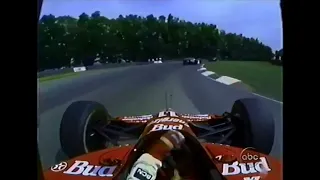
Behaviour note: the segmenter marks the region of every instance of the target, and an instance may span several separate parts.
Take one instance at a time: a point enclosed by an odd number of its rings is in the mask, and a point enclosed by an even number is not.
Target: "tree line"
[[[115,63],[121,58],[133,61],[147,61],[148,59],[161,57],[163,59],[181,58],[186,57],[211,58],[237,60],[260,61],[267,61],[275,57],[271,48],[265,45],[257,39],[243,36],[242,34],[228,33],[217,28],[216,25],[203,23],[194,23],[179,19],[171,15],[157,17],[150,15],[143,17],[135,15],[120,16],[114,20],[100,15],[99,10],[89,15],[83,12],[77,19],[70,16],[64,16],[44,15],[40,20],[39,25],[38,50],[39,54],[38,71],[49,69],[81,65],[88,66],[93,64],[97,58],[102,63]]]

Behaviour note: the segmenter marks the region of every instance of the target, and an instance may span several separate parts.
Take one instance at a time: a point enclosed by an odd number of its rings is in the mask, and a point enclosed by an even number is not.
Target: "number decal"
[[[169,111],[169,115],[172,117],[177,117],[176,113],[173,111]]]
[[[160,118],[166,116],[165,111],[161,111],[160,113],[159,111],[158,117]]]
[[[222,155],[219,155],[215,157],[216,159],[220,161],[222,159]]]
[[[173,111],[163,111],[159,112],[158,116],[159,118],[167,116],[167,113],[169,113],[169,116],[172,117],[177,117],[176,113]]]

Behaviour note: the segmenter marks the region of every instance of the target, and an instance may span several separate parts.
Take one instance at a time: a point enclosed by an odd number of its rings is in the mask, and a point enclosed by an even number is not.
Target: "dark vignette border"
[[[3,178],[6,174],[10,178],[28,178],[28,176],[36,176],[35,166],[36,162],[36,141],[37,97],[37,90],[36,71],[37,61],[36,43],[37,35],[36,26],[38,19],[36,22],[37,14],[37,1],[4,1],[1,21],[2,27],[2,36],[1,43],[2,47],[1,56],[1,72],[0,70],[2,96],[1,101],[2,105],[1,114],[2,127],[0,132],[2,144],[2,161],[6,167],[2,174]],[[37,177],[30,177],[31,180]]]
[[[40,120],[37,116],[37,145],[36,149],[37,153],[37,179],[40,180],[44,180],[44,177],[42,169],[43,169],[42,167],[40,154],[38,146],[38,128],[40,121]],[[40,17],[43,1],[44,0],[38,0],[37,3],[38,1],[37,8],[37,25],[38,27],[38,22]],[[38,67],[38,58],[35,58],[37,59],[37,64],[36,64]],[[37,56],[38,57],[38,53],[36,54]],[[37,30],[36,32],[38,32]],[[38,107],[37,105],[36,107]],[[36,51],[37,53],[37,50]]]
[[[312,11],[315,6],[308,2],[304,3],[301,1],[280,0],[280,6],[282,11],[283,35],[283,47],[284,51],[283,58],[283,114],[283,162],[284,178],[291,179],[290,176],[296,179],[312,179],[317,171],[317,166],[312,165],[318,162],[318,153],[312,148],[316,141],[314,139],[318,133],[311,132],[319,132],[317,126],[313,125],[314,121],[319,121],[315,113],[319,112],[319,107],[317,101],[319,92],[316,75],[319,71],[317,66],[312,64],[318,60],[316,60],[319,49],[315,49],[314,42],[318,42],[313,32],[312,27],[316,22],[313,16],[308,16],[311,12],[316,13],[318,10]],[[306,5],[310,5],[309,9]],[[292,172],[294,168],[296,171]]]
[[[37,96],[36,92],[37,84],[36,80],[37,52],[36,46],[37,32],[36,30],[41,9],[42,0],[38,0],[38,4],[34,4],[30,1],[12,2],[7,1],[6,8],[11,9],[10,13],[3,16],[6,22],[8,28],[4,35],[10,37],[8,40],[3,39],[2,42],[5,46],[3,55],[10,54],[12,62],[3,62],[1,70],[3,96],[2,101],[4,107],[2,113],[10,116],[2,116],[3,126],[3,150],[5,151],[3,155],[10,154],[10,160],[6,161],[6,174],[9,170],[12,177],[22,176],[25,178],[36,174],[32,165],[36,157],[36,142]],[[315,76],[319,70],[316,65],[312,65],[316,60],[319,50],[312,46],[313,42],[308,42],[308,40],[316,41],[311,29],[309,30],[315,21],[310,17],[306,18],[307,12],[313,12],[311,7],[307,10],[305,4],[300,4],[294,1],[282,0],[278,6],[282,8],[283,30],[283,46],[284,50],[283,63],[283,79],[284,85],[283,89],[284,93],[283,101],[284,153],[283,157],[284,161],[284,178],[288,178],[292,174],[295,178],[306,179],[310,179],[308,175],[313,176],[317,171],[317,167],[317,158],[318,153],[314,147],[312,147],[315,143],[314,139],[318,133],[317,128],[312,124],[319,121],[317,116],[318,108],[317,100],[319,92],[315,82],[307,83],[302,78],[308,76]],[[41,171],[37,159],[37,177],[42,180]],[[34,49],[30,49],[32,44],[34,45]],[[35,22],[34,26],[30,23]],[[9,99],[7,103],[5,99]]]

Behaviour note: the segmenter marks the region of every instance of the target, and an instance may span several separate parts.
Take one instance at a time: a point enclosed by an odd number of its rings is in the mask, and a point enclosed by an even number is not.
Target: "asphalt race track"
[[[172,108],[178,112],[195,113],[222,113],[230,110],[234,101],[240,98],[250,97],[254,96],[262,100],[273,114],[276,121],[276,128],[275,143],[271,155],[282,160],[282,104],[234,88],[214,81],[201,75],[197,70],[200,66],[182,66],[182,62],[169,62],[171,63],[155,64],[142,66],[128,67],[84,72],[80,75],[63,79],[40,83],[39,94],[39,115],[40,119],[39,134],[39,147],[43,165],[46,168],[55,163],[65,158],[60,148],[59,135],[59,130],[60,120],[64,111],[71,102],[79,100],[93,100],[104,104],[113,116],[122,115],[129,115],[148,114],[157,112],[165,108],[165,92],[172,94]]]

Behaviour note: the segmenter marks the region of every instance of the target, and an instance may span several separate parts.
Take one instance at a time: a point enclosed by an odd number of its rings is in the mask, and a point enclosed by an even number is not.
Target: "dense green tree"
[[[39,32],[39,65],[38,70],[66,67],[77,65],[83,65],[88,66],[93,64],[95,59],[99,57],[101,63],[110,62],[116,62],[120,58],[128,59],[132,61],[146,61],[150,58],[161,57],[166,59],[187,57],[190,56],[202,58],[210,58],[217,57],[227,60],[246,60],[265,61],[269,60],[274,56],[271,48],[263,44],[257,39],[245,37],[241,34],[230,33],[217,29],[215,25],[203,23],[194,23],[182,20],[172,15],[156,17],[151,14],[145,17],[134,15],[120,16],[115,19],[109,19],[100,15],[99,10],[89,15],[83,13],[77,18],[66,16],[56,17],[52,15],[45,15],[40,19]]]

